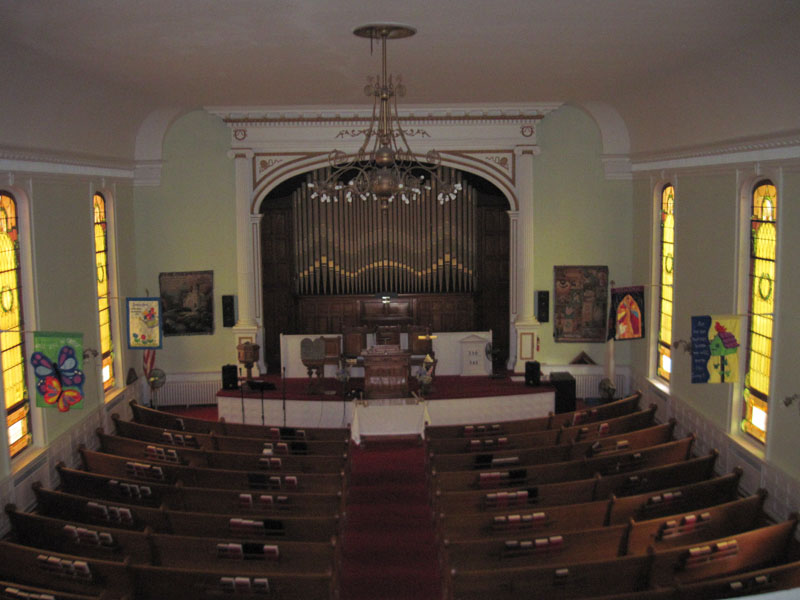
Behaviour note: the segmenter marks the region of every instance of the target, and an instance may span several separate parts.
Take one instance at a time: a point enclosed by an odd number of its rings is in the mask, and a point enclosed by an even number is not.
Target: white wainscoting
[[[729,473],[738,466],[743,472],[740,487],[743,494],[754,494],[760,487],[768,491],[764,509],[769,516],[778,521],[785,520],[800,507],[800,482],[748,450],[746,447],[679,398],[670,395],[660,386],[648,380],[642,380],[639,387],[643,393],[641,405],[646,406],[654,403],[657,407],[657,420],[664,423],[673,417],[676,421],[675,437],[680,437],[691,433],[695,434],[694,452],[699,455],[706,454],[715,449],[719,452],[716,469],[720,473]],[[800,531],[797,536],[800,540]]]
[[[0,483],[0,503],[4,506],[9,503],[14,503],[20,510],[29,510],[36,504],[31,485],[38,481],[45,487],[54,488],[60,483],[56,468],[60,461],[70,467],[77,467],[81,465],[80,455],[78,449],[81,444],[95,450],[99,445],[96,431],[99,426],[109,433],[115,430],[110,416],[117,412],[123,419],[131,419],[132,415],[129,403],[130,399],[138,399],[139,390],[136,384],[128,385],[114,400],[88,413],[83,421],[62,435],[50,441],[46,448],[30,450],[22,455],[23,463],[15,466],[13,474]],[[10,524],[4,511],[0,517],[0,538],[10,532]]]

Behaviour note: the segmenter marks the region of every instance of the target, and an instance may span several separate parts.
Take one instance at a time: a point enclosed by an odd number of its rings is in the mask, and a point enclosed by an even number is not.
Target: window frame
[[[98,383],[99,391],[107,404],[125,387],[121,375],[123,371],[122,358],[120,350],[120,339],[121,329],[119,317],[118,287],[116,254],[116,229],[114,215],[114,191],[101,187],[94,189],[90,196],[90,210],[92,241],[92,259],[95,273],[94,286],[94,304],[99,364]],[[106,388],[103,378],[103,366],[102,337],[100,318],[99,293],[97,277],[97,250],[95,238],[95,196],[99,196],[104,200],[105,218],[105,242],[107,290],[107,300],[109,313],[108,318],[111,335],[110,357],[113,370],[113,383]]]

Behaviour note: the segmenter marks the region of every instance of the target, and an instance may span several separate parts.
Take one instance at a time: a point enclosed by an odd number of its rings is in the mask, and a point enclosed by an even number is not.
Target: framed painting
[[[159,287],[162,312],[163,336],[171,336],[213,334],[214,330],[213,295],[213,271],[194,271],[190,272],[159,273]]]
[[[554,266],[554,342],[605,342],[607,329],[608,281],[608,266]]]
[[[160,349],[162,345],[162,326],[160,298],[156,297],[126,298],[127,306],[128,343],[128,349]]]

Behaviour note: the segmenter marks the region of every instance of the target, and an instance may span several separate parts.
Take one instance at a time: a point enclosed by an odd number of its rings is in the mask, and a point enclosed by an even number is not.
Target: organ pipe
[[[292,194],[296,292],[301,295],[364,294],[388,292],[403,293],[473,292],[476,285],[475,273],[477,242],[477,227],[476,218],[477,192],[455,171],[447,169],[445,175],[462,183],[462,189],[456,198],[442,204],[437,199],[438,190],[434,187],[407,205],[397,200],[384,209],[378,202],[355,199],[349,204],[342,195],[337,202],[323,203],[310,197],[308,186],[304,184]]]

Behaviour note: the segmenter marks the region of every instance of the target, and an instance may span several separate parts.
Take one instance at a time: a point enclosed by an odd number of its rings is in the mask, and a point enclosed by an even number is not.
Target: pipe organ
[[[438,201],[435,186],[407,204],[398,199],[384,207],[378,201],[354,199],[350,204],[341,194],[337,202],[325,203],[311,198],[307,183],[302,184],[292,195],[295,274],[295,293],[300,296],[370,294],[389,292],[409,294],[430,293],[471,293],[477,289],[477,192],[456,170],[443,168],[443,176],[462,183],[462,189],[455,199],[442,203]]]

